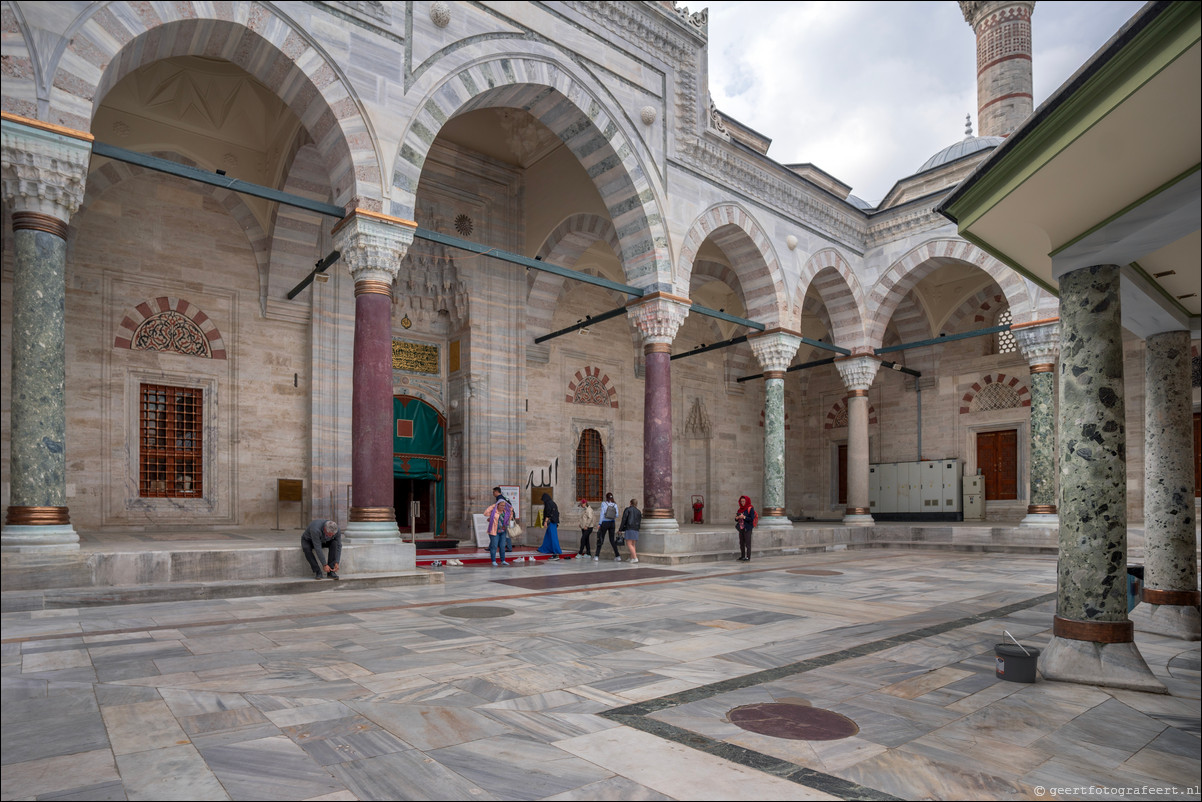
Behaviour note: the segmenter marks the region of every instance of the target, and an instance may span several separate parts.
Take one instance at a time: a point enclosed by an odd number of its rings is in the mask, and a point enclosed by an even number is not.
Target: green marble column
[[[1190,331],[1172,331],[1148,336],[1145,342],[1145,471],[1144,482],[1145,558],[1144,599],[1132,614],[1138,629],[1189,640],[1200,640],[1198,574],[1196,557],[1197,541],[1193,488],[1193,463],[1190,370]]]
[[[1021,523],[1026,526],[1057,526],[1056,439],[1055,367],[1059,351],[1059,326],[1057,320],[1013,325],[1012,332],[1021,350],[1028,361],[1030,372],[1028,383],[1031,401],[1029,416],[1029,502],[1027,515]]]
[[[1119,266],[1105,265],[1073,270],[1059,278],[1060,302],[1059,448],[1060,472],[1057,608],[1053,621],[1053,637],[1039,660],[1045,678],[1110,686],[1163,691],[1134,645],[1133,627],[1127,615],[1127,534],[1125,412]]]
[[[785,372],[795,356],[802,340],[800,335],[781,329],[774,329],[749,338],[749,343],[764,371],[765,384],[763,466],[763,494],[758,503],[761,527],[791,527],[792,523],[787,516],[785,506],[785,489],[786,479],[785,456],[786,451],[785,432],[784,383]]]

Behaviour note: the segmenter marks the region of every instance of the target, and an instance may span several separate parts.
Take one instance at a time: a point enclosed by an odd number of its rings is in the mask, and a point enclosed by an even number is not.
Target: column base
[[[874,525],[875,521],[871,514],[863,513],[854,513],[848,512],[843,516],[842,523],[846,525],[865,526]]]
[[[677,519],[671,517],[665,518],[652,518],[644,517],[641,522],[641,527],[639,531],[641,539],[648,534],[662,538],[668,536],[677,534],[681,531]]]
[[[1197,607],[1190,605],[1153,604],[1144,601],[1128,614],[1138,631],[1162,635],[1187,641],[1202,641],[1202,618]]]
[[[756,528],[791,528],[794,524],[788,517],[783,515],[761,515],[759,522]]]
[[[1025,526],[1059,527],[1059,517],[1058,513],[1030,513],[1021,520],[1020,525]]]
[[[1038,668],[1044,679],[1167,694],[1165,686],[1153,675],[1134,642],[1102,643],[1054,636],[1038,657]]]
[[[79,550],[79,537],[70,523],[63,525],[5,525],[0,531],[0,551],[7,552],[38,553],[74,552]]]
[[[345,543],[357,545],[382,544],[396,543],[400,541],[400,533],[395,522],[377,521],[350,521],[343,531]]]

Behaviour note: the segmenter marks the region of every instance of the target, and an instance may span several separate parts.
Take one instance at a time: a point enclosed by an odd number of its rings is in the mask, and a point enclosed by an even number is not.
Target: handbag
[[[614,543],[618,546],[624,546],[626,543],[626,539],[624,533],[617,533],[614,538]]]
[[[508,529],[508,534],[512,537],[521,537],[524,531],[516,519],[510,522]]]

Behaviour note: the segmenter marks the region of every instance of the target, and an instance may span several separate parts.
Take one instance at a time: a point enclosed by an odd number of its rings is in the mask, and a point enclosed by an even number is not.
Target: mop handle
[[[1027,656],[1030,656],[1030,652],[1010,634],[1007,630],[1003,630],[1003,634],[1011,640],[1022,649]]]

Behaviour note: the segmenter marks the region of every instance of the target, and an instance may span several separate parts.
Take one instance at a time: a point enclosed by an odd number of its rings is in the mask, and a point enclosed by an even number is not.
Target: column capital
[[[334,247],[341,252],[341,258],[347,266],[356,284],[364,282],[383,282],[388,285],[392,284],[399,272],[401,262],[413,241],[417,223],[361,209],[355,209],[333,229]]]
[[[853,355],[837,359],[834,363],[848,391],[867,391],[871,386],[880,365],[880,361],[876,356],[860,355]]]
[[[1011,332],[1015,338],[1021,351],[1031,366],[1055,364],[1059,355],[1059,318],[1050,319],[1011,325]]]
[[[749,336],[748,342],[761,367],[764,372],[785,371],[789,366],[796,355],[799,346],[802,340],[800,335],[783,329],[776,329]]]
[[[628,316],[641,334],[645,346],[655,344],[671,344],[688,314],[691,303],[689,299],[660,292],[656,292],[632,301],[627,305]]]
[[[46,215],[66,223],[82,203],[91,153],[91,135],[6,114],[0,122],[0,168],[0,183],[3,199],[12,211]]]

